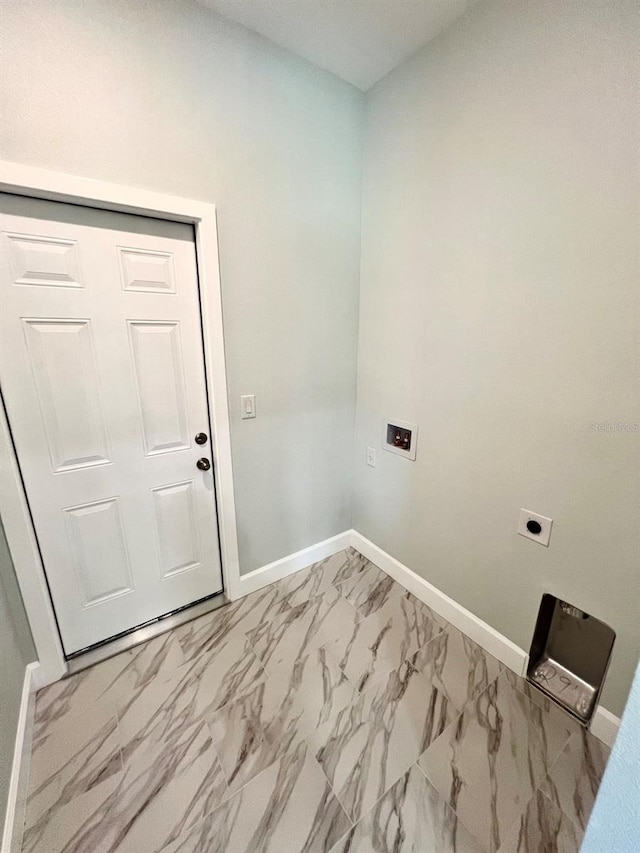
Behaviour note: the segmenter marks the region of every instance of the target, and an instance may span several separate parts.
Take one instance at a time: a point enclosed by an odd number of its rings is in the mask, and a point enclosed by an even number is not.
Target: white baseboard
[[[351,545],[424,603],[516,673],[522,676],[526,670],[528,655],[520,648],[500,633],[376,545],[357,532],[352,531]]]
[[[353,529],[349,544],[433,610],[448,621],[514,672],[521,676],[525,675],[528,662],[528,654],[506,637],[452,599],[362,535]],[[590,728],[591,733],[606,744],[612,747],[620,722],[619,718],[601,706],[596,709]]]
[[[349,530],[241,576],[239,581],[240,597],[258,590],[351,546],[389,575],[397,582],[513,671],[520,676],[525,676],[529,655],[509,639],[355,530]],[[621,720],[600,705],[596,710],[590,729],[592,734],[608,745],[612,746]]]
[[[239,579],[240,597],[255,591],[337,553],[350,545],[352,531],[346,531],[335,536],[243,575]]]
[[[599,705],[596,710],[590,726],[590,732],[601,741],[610,747],[612,747],[618,732],[620,725],[620,718],[616,716],[601,705]]]
[[[26,786],[31,745],[34,706],[33,695],[41,686],[42,676],[40,662],[34,662],[27,665],[24,677],[14,750],[2,841],[1,853],[13,853],[20,850],[22,842],[22,831],[24,820],[24,810],[26,803]]]

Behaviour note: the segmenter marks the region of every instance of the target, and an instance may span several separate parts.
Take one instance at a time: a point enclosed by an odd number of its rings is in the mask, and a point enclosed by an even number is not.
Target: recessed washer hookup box
[[[543,594],[530,651],[527,679],[578,719],[583,725],[588,725],[596,708],[608,667],[616,634],[611,627],[593,616],[550,594]]]

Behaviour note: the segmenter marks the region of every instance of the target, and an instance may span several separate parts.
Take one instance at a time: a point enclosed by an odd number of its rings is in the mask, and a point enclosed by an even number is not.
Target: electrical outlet
[[[517,532],[521,535],[547,547],[548,548],[553,520],[521,508]]]
[[[376,467],[376,450],[372,447],[368,447],[366,457],[367,465],[372,467]]]

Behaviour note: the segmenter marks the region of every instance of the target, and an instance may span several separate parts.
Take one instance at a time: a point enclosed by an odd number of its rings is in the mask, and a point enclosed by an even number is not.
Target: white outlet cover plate
[[[526,509],[521,509],[519,519],[517,533],[547,547],[548,548],[553,520],[549,518],[530,511]],[[540,524],[541,530],[539,534],[532,533],[527,528],[527,523],[531,520],[535,520]]]

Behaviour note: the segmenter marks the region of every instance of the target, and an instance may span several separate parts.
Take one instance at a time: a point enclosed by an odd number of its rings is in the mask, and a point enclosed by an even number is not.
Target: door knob
[[[196,465],[199,470],[206,471],[210,469],[211,465],[208,459],[203,457],[203,458],[198,459]]]
[[[199,432],[201,433],[196,434],[195,439],[196,444],[201,445],[203,445],[207,443],[208,437],[205,433]]]

